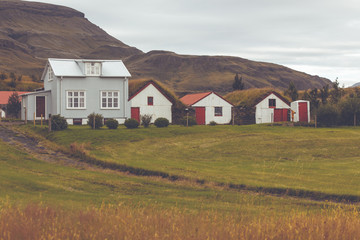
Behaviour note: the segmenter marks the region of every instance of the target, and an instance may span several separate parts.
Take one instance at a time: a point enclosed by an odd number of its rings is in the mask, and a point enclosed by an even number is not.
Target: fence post
[[[41,128],[43,124],[43,115],[41,113]]]
[[[95,115],[94,113],[93,120],[93,129],[95,129]]]
[[[52,116],[50,116],[49,119],[48,127],[48,131],[51,132],[52,130],[51,121],[52,123],[51,119],[52,121]]]
[[[35,123],[35,119],[36,115],[34,111],[33,118],[34,116],[33,124],[34,122],[34,127],[36,127]]]
[[[25,126],[27,123],[27,109],[28,108],[24,107],[25,111]]]

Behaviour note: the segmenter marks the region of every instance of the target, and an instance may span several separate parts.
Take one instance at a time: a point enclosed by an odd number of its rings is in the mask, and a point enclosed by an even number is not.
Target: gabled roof
[[[290,106],[290,102],[278,93],[274,91],[271,92],[267,94],[258,101],[255,105],[255,106],[265,99],[266,98],[272,94],[276,95],[278,98],[279,98],[285,103],[289,106]]]
[[[186,105],[191,106],[208,96],[213,93],[214,94],[219,97],[233,106],[233,104],[228,101],[221,96],[215,92],[207,92],[203,93],[189,94],[184,96],[179,100],[182,102]]]
[[[101,77],[131,77],[131,75],[121,60],[106,60],[74,59],[61,59],[49,58],[47,65],[46,64],[42,77],[42,81],[45,77],[45,75],[49,66],[51,67],[55,76],[60,77],[87,77],[84,73],[85,66],[84,66],[86,62],[99,62],[102,64]]]
[[[148,80],[150,81],[147,81],[145,85],[137,89],[134,93],[129,93],[132,95],[129,97],[129,101],[139,94],[142,91],[150,85],[152,85],[165,97],[172,103],[173,103],[173,99],[169,98],[163,89],[154,81],[152,80]],[[131,85],[131,82],[130,83]]]
[[[22,94],[28,93],[29,92],[21,91],[0,91],[0,104],[8,104],[8,100],[11,95],[15,92],[17,92],[19,96]]]

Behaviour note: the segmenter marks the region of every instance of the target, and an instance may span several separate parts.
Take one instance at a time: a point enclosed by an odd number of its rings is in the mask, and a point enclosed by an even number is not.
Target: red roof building
[[[19,96],[22,94],[27,93],[29,92],[21,91],[0,91],[0,105],[6,105],[8,104],[8,100],[11,95],[15,92],[17,92]],[[21,101],[21,98],[20,99]]]

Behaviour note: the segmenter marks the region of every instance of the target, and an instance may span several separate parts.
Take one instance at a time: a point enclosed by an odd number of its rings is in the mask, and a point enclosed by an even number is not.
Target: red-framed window
[[[269,99],[269,108],[276,108],[276,99]]]
[[[147,99],[148,105],[153,105],[153,97],[148,97]]]

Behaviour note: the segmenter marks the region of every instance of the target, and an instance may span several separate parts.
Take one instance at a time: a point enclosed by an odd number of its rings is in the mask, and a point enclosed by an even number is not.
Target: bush
[[[129,129],[131,129],[138,128],[139,124],[139,122],[135,119],[130,118],[130,119],[125,120],[124,125]]]
[[[190,126],[197,125],[196,118],[191,116],[189,116],[188,121],[188,126]],[[182,122],[181,120],[182,125],[187,126],[187,117],[185,117],[187,116],[183,117]]]
[[[145,115],[141,115],[141,121],[142,125],[146,128],[149,127],[150,124],[152,119],[152,115],[148,114],[143,114]]]
[[[117,120],[113,119],[107,119],[105,123],[106,126],[110,129],[117,129],[119,124]]]
[[[214,126],[218,124],[214,121],[212,121],[208,124],[211,126]]]
[[[87,124],[92,128],[94,127],[94,117],[95,119],[95,129],[98,129],[102,127],[103,125],[103,116],[101,114],[97,114],[93,113],[87,116],[88,120]]]
[[[167,127],[169,124],[169,120],[165,118],[157,118],[154,123],[155,126],[160,128],[163,127]]]
[[[55,131],[67,129],[68,125],[66,119],[59,114],[57,115],[53,115],[51,118],[51,130],[53,130]]]
[[[327,105],[323,105],[320,107],[319,108],[317,112],[317,120],[320,126],[324,126],[328,127],[337,125],[339,116],[336,106],[328,104]]]

